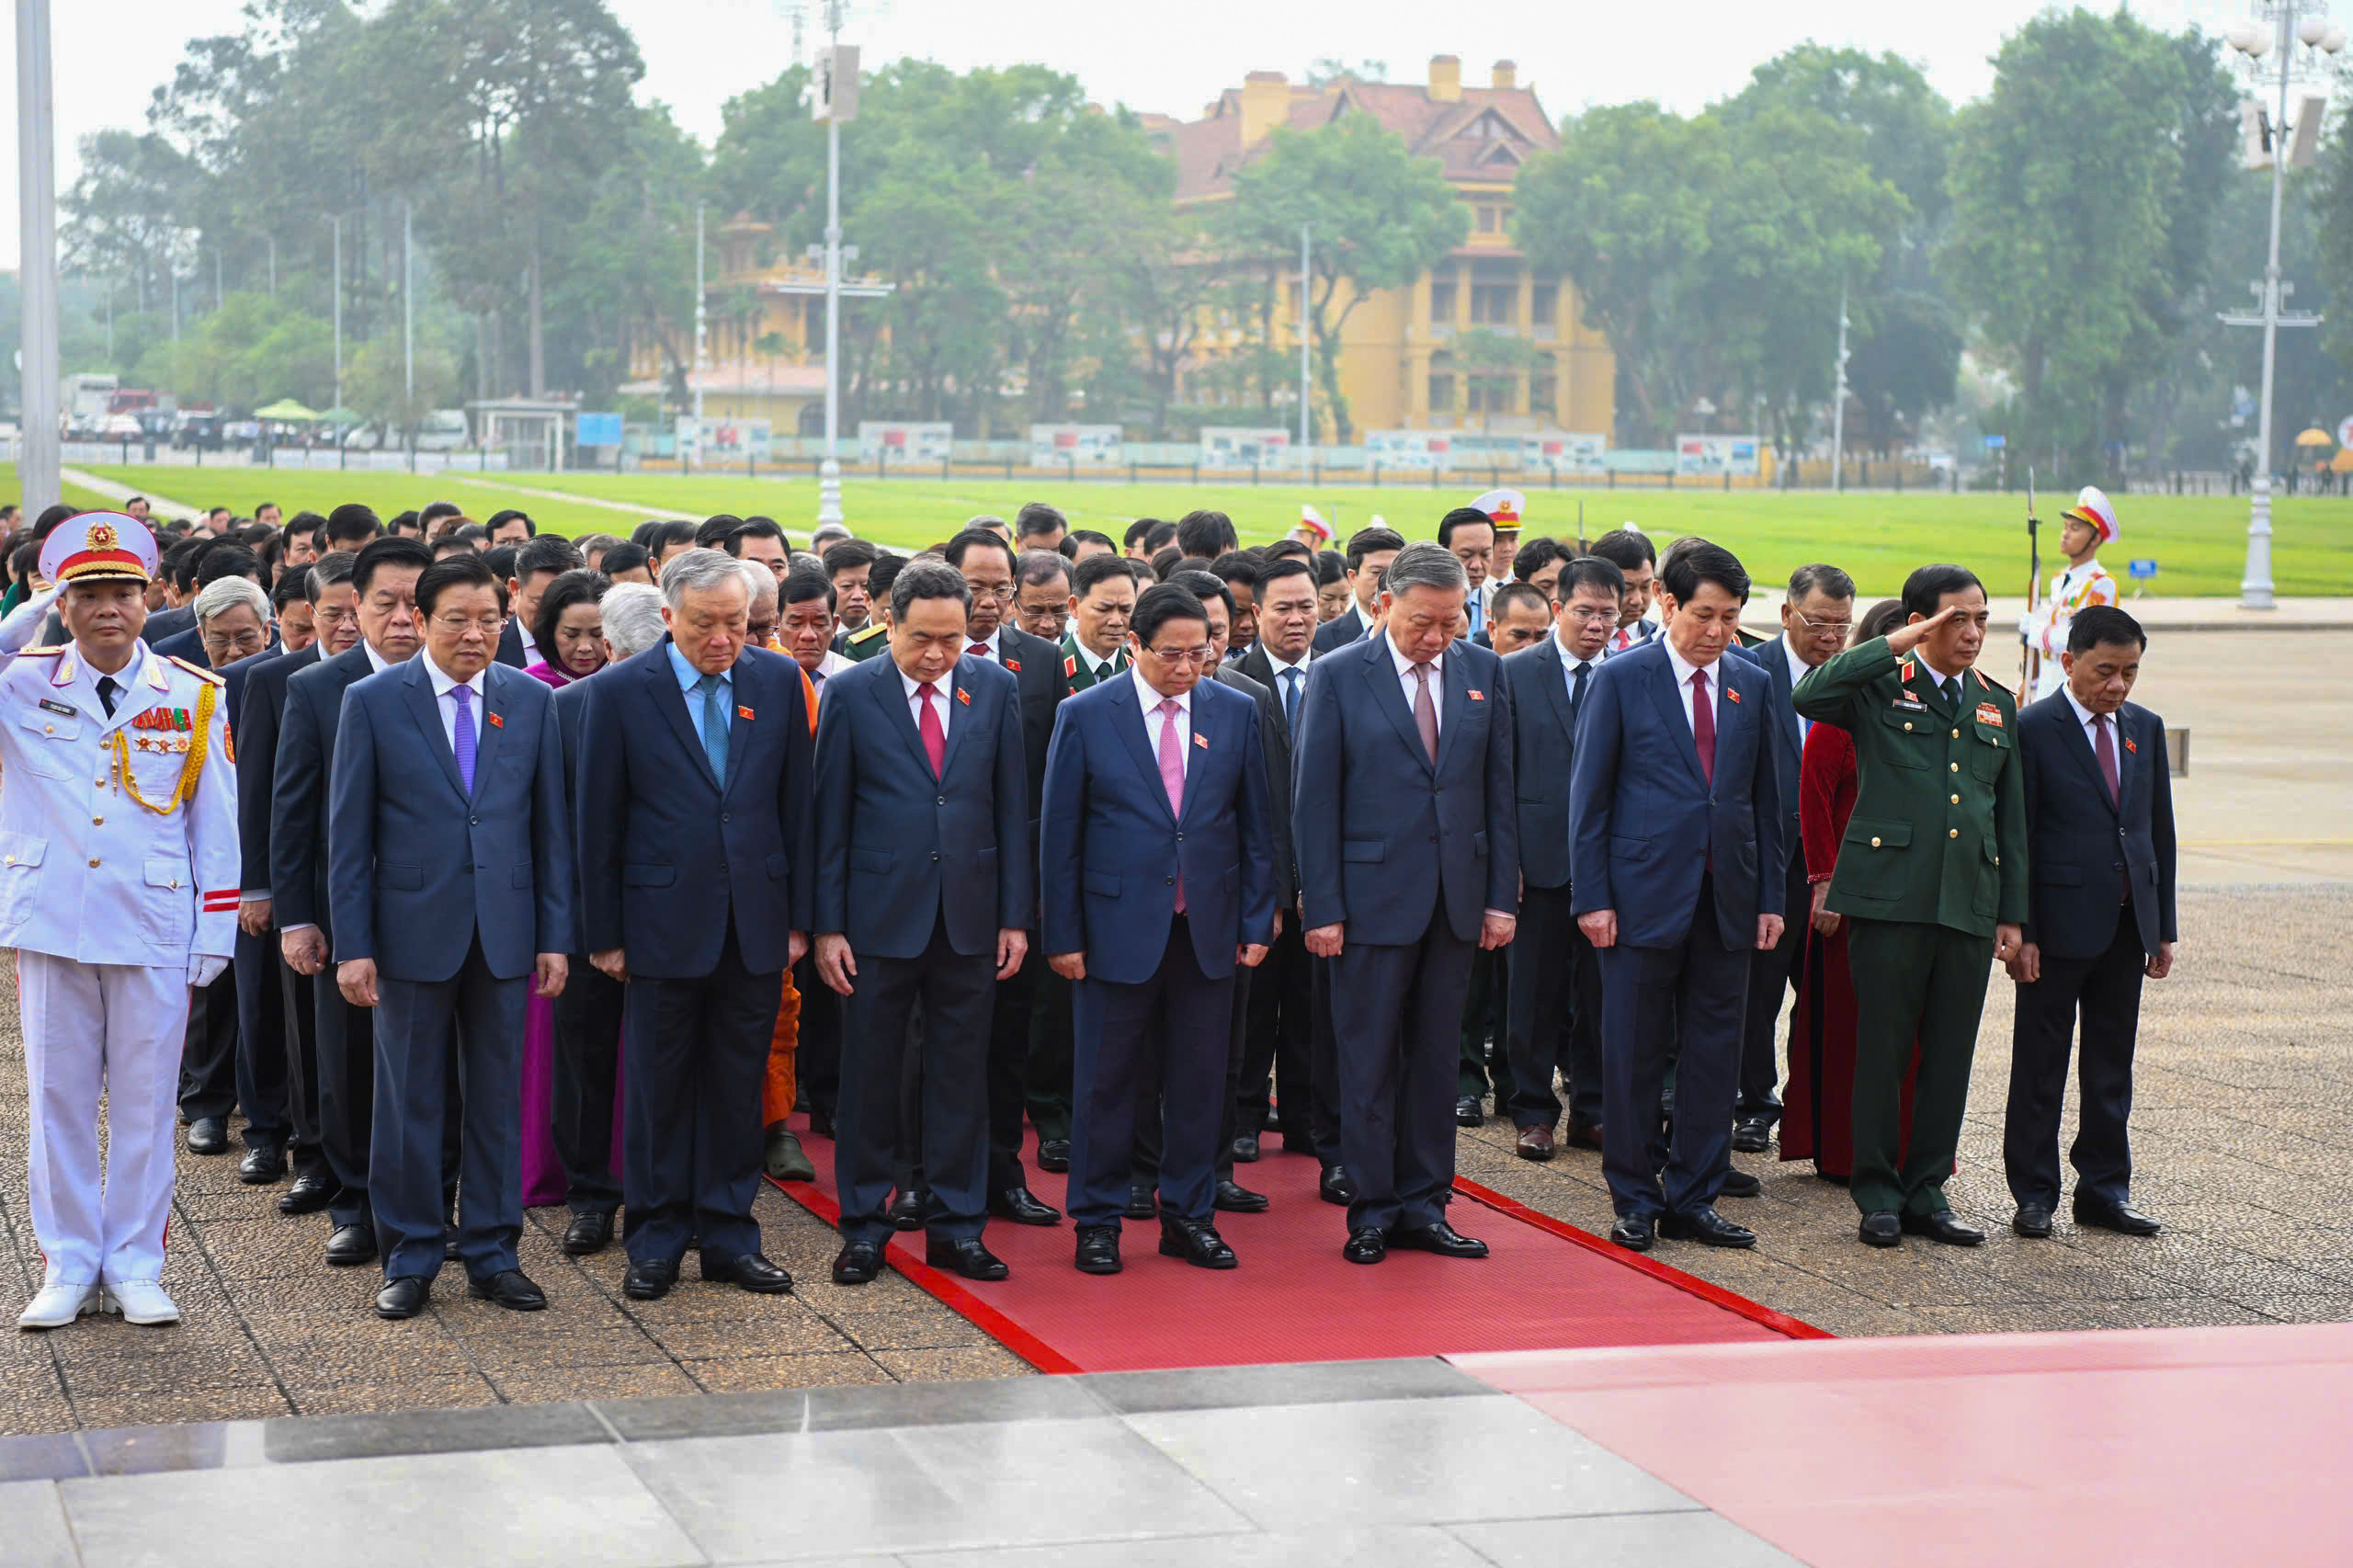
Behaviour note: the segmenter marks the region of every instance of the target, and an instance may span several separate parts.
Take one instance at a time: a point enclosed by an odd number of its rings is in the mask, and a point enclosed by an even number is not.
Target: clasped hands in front
[[[1612,948],[1618,944],[1618,923],[1615,909],[1600,909],[1586,912],[1577,917],[1577,925],[1592,947],[1597,949]],[[1779,915],[1761,915],[1757,917],[1755,947],[1759,951],[1769,950],[1779,944],[1785,928],[1785,918]]]

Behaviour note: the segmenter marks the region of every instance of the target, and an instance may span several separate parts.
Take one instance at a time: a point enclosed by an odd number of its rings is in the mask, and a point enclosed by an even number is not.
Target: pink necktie
[[[1163,719],[1157,751],[1158,767],[1173,817],[1181,822],[1184,778],[1183,757],[1176,724],[1180,705],[1173,699],[1164,699],[1156,707]],[[1187,906],[1180,868],[1176,885],[1175,909],[1177,914],[1185,914]]]
[[[2097,737],[2096,752],[2102,774],[2110,792],[2112,803],[2120,805],[2120,781],[2119,763],[2110,728],[2111,721],[2108,714],[2095,715],[2095,727]]]
[[[937,779],[944,774],[944,727],[935,705],[937,696],[935,683],[922,683],[917,690],[922,705],[919,726],[919,734]]]

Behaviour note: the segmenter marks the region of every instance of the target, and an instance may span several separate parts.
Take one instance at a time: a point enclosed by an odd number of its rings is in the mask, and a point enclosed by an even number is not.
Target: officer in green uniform
[[[853,662],[863,662],[888,648],[888,623],[886,611],[881,613],[868,626],[845,635],[835,650]]]
[[[870,597],[870,623],[855,631],[843,633],[835,640],[834,651],[855,662],[862,662],[888,651],[891,586],[904,561],[897,553],[881,551],[869,571],[869,590]]]
[[[1808,720],[1836,724],[1852,734],[1858,761],[1858,800],[1839,849],[1826,907],[1847,917],[1857,1014],[1851,1193],[1863,1216],[1859,1239],[1872,1246],[1895,1247],[1905,1232],[1953,1245],[1978,1245],[1984,1234],[1952,1217],[1942,1187],[1955,1160],[1976,1035],[1992,965],[2018,951],[2028,905],[2024,795],[2013,693],[1975,670],[1989,615],[1982,582],[1962,566],[1932,564],[1912,573],[1902,594],[1908,623],[1816,666],[1794,688],[1794,708]],[[1909,1147],[1902,1142],[1901,1088],[1915,1039],[1920,1054]]]

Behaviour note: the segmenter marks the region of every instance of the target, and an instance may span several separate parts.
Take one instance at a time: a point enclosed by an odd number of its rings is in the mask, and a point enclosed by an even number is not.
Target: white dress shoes
[[[150,1280],[107,1281],[102,1288],[102,1309],[108,1312],[118,1313],[129,1324],[140,1325],[163,1325],[178,1323],[181,1315],[178,1309],[158,1282]]]
[[[80,1316],[100,1310],[100,1287],[95,1282],[49,1284],[38,1291],[17,1319],[20,1330],[48,1330],[70,1325]]]

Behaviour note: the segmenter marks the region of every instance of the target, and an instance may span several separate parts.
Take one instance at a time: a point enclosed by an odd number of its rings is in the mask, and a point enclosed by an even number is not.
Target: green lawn
[[[1910,568],[1932,560],[1956,560],[1975,569],[1998,597],[2023,593],[2026,563],[2022,495],[1865,494],[1648,489],[1530,491],[1524,536],[1574,533],[1581,506],[1587,535],[1633,520],[1660,541],[1701,531],[1738,552],[1760,582],[1773,583],[1804,562],[1825,559],[1852,572],[1866,596],[1893,595]],[[523,506],[540,525],[569,533],[627,530],[642,517],[767,513],[796,531],[809,528],[817,504],[814,480],[593,474],[498,476],[108,467],[91,472],[199,506],[221,499],[246,512],[261,498],[324,511],[345,500],[365,500],[385,515],[447,497],[479,517],[505,506]],[[844,508],[862,537],[914,549],[941,540],[975,512],[1010,517],[1027,499],[1062,506],[1074,526],[1119,535],[1135,516],[1174,517],[1197,506],[1230,512],[1247,540],[1272,540],[1293,525],[1302,501],[1312,503],[1345,536],[1378,514],[1409,537],[1429,537],[1444,507],[1471,498],[1475,482],[1450,488],[1040,483],[964,480],[847,480]],[[2151,591],[2174,596],[2234,595],[2243,565],[2247,506],[2244,498],[2126,495],[2118,499],[2124,536],[2106,562],[2121,578],[2131,557],[2154,557],[2161,569]],[[2313,596],[2353,593],[2353,499],[2296,497],[2276,503],[2274,578],[2281,595]],[[2043,494],[2045,573],[2053,569],[2061,492]],[[560,501],[521,493],[516,486],[578,497]],[[626,512],[590,503],[625,502]]]
[[[109,499],[96,493],[73,484],[65,484],[62,497],[64,502],[84,508],[106,508],[114,505]],[[17,494],[16,465],[0,460],[0,498],[14,500]]]

